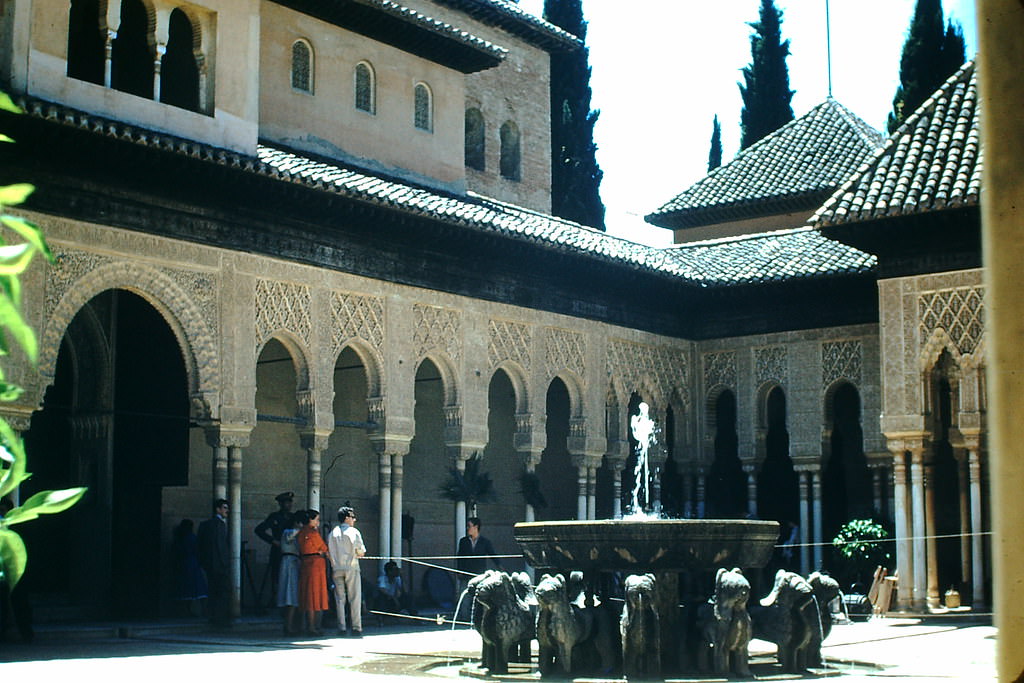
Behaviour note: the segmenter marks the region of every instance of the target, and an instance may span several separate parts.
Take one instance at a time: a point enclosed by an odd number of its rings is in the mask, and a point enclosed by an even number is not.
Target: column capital
[[[412,438],[412,435],[398,434],[382,432],[369,434],[369,440],[377,455],[404,455],[408,454]]]
[[[212,447],[245,448],[249,446],[253,426],[245,424],[226,424],[220,423],[204,427],[207,444]]]
[[[327,450],[330,436],[332,432],[329,430],[313,429],[300,431],[300,443],[303,448],[309,450],[323,451]]]

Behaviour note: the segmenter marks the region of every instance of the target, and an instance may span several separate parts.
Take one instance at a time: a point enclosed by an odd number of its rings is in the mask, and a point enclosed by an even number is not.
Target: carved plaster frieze
[[[260,348],[279,330],[288,330],[309,347],[311,338],[312,321],[310,288],[306,285],[263,279],[256,279],[254,311],[256,349]]]
[[[614,339],[609,342],[607,355],[608,375],[613,385],[620,382],[627,388],[642,388],[652,382],[651,390],[657,393],[657,397],[645,396],[648,401],[657,400],[665,401],[675,392],[688,408],[690,404],[689,387],[689,360],[685,351],[677,348],[642,344],[619,339]]]
[[[384,349],[385,311],[384,301],[381,297],[360,295],[352,293],[335,291],[331,293],[331,327],[332,357],[336,357],[347,340],[355,338],[363,340],[379,353]]]
[[[754,349],[755,359],[755,378],[758,386],[768,382],[773,382],[782,385],[788,384],[788,359],[787,346],[774,346]]]
[[[929,344],[934,346],[937,339],[945,343],[941,335],[935,333],[940,330],[944,332],[954,351],[960,356],[975,354],[981,346],[984,338],[984,285],[974,285],[945,289],[920,292],[917,299],[917,312],[920,338],[922,342],[922,356],[934,353],[935,349],[929,348]]]
[[[530,371],[532,330],[529,325],[517,322],[491,319],[488,325],[488,358],[491,368],[495,367],[506,361],[512,361],[518,364],[526,371]]]
[[[736,351],[723,351],[721,352],[704,353],[703,357],[704,383],[705,388],[720,386],[735,388],[737,381]]]
[[[821,347],[822,365],[822,389],[829,387],[837,380],[844,379],[859,387],[862,382],[863,348],[862,340],[845,340],[832,342],[824,342]]]
[[[458,362],[461,357],[461,312],[437,306],[421,304],[414,304],[413,309],[413,344],[418,357],[423,357],[429,352],[436,349],[444,351],[453,361]]]
[[[549,327],[545,329],[545,368],[547,377],[554,377],[564,370],[569,370],[581,378],[585,378],[586,360],[586,343],[582,334],[565,329]]]

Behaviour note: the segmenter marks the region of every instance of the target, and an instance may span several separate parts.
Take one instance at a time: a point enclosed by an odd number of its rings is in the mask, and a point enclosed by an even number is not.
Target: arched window
[[[111,64],[111,87],[145,98],[153,99],[154,67],[154,53],[150,47],[151,26],[149,12],[140,0],[122,0],[119,26],[116,38],[112,41]]]
[[[375,76],[372,67],[366,62],[361,62],[356,65],[354,74],[355,106],[357,110],[363,111],[374,115],[376,111],[375,92]]]
[[[423,83],[419,83],[415,85],[414,94],[414,123],[416,128],[425,131],[431,132],[433,127],[432,116],[432,97],[429,87]]]
[[[485,123],[483,115],[478,108],[468,108],[465,113],[465,166],[481,171],[485,171]]]
[[[161,66],[160,102],[194,111],[199,111],[199,71],[194,51],[196,36],[192,22],[182,9],[174,9],[170,16],[168,45]]]
[[[305,40],[296,40],[292,47],[292,58],[291,81],[292,87],[297,90],[312,94],[313,90],[313,78],[314,72],[313,55],[311,47]]]
[[[513,121],[507,121],[500,127],[500,175],[504,178],[515,181],[521,180],[521,159],[520,136],[519,129]]]
[[[67,76],[100,85],[104,85],[105,59],[105,43],[103,34],[99,31],[99,0],[72,0],[69,16]]]

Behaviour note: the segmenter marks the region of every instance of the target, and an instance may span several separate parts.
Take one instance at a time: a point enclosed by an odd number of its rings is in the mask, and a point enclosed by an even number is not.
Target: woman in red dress
[[[297,537],[301,562],[299,578],[299,606],[304,615],[307,632],[319,636],[322,612],[330,608],[326,582],[326,567],[328,548],[319,532],[320,518],[319,512],[314,509],[298,513],[302,526]]]

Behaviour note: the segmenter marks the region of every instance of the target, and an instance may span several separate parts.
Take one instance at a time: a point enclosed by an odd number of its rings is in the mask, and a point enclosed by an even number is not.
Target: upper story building
[[[579,49],[578,39],[502,0],[463,0],[423,1],[402,5],[386,0],[282,1],[214,0],[192,3],[156,0],[39,0],[30,3],[0,1],[0,76],[14,92],[251,157],[262,142],[454,194],[472,191],[540,211],[550,211],[551,156],[549,90],[549,51]]]

